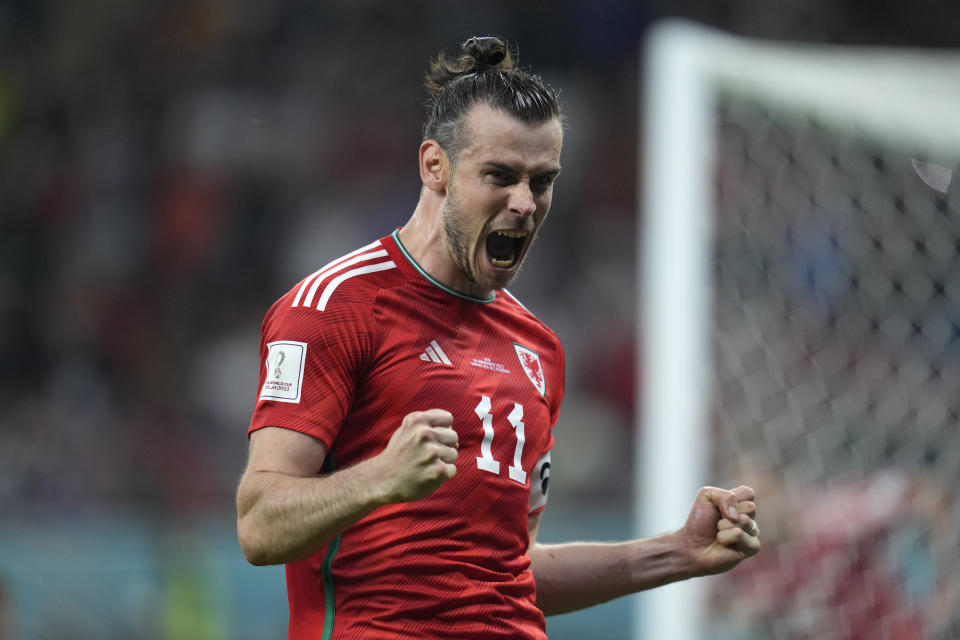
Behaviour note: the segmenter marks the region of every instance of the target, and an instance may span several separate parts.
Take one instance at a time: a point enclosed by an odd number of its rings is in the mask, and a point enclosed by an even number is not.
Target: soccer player
[[[430,65],[426,83],[431,99],[419,155],[422,195],[404,227],[332,262],[305,278],[272,306],[263,322],[259,395],[249,428],[250,456],[237,495],[239,540],[246,558],[255,565],[286,563],[290,638],[545,639],[544,615],[574,610],[668,582],[727,570],[759,549],[752,489],[701,488],[683,528],[656,538],[608,544],[539,545],[538,524],[547,499],[552,429],[558,418],[564,387],[564,354],[558,337],[506,291],[547,215],[560,166],[563,126],[557,97],[536,75],[515,67],[506,44],[500,38],[470,38],[453,60],[441,53]]]

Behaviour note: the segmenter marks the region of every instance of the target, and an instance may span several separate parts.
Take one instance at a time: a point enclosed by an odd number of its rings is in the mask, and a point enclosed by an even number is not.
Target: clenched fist
[[[447,411],[436,408],[426,411],[407,414],[391,437],[385,449],[377,458],[383,474],[384,488],[388,502],[407,502],[417,500],[430,494],[455,475],[459,447],[458,436],[452,427],[454,417]]]
[[[724,572],[736,566],[740,561],[757,553],[761,547],[758,527],[755,519],[757,515],[756,494],[752,488],[742,485],[730,491],[714,487],[704,487],[700,489],[681,533],[698,575],[706,575]]]

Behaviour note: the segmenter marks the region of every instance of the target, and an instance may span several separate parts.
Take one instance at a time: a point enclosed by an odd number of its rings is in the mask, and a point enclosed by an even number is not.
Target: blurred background
[[[630,535],[635,370],[639,53],[648,26],[663,16],[682,16],[745,35],[824,42],[958,47],[955,10],[942,3],[698,1],[657,2],[337,2],[0,0],[0,639],[93,638],[233,639],[285,637],[286,600],[282,569],[247,567],[235,541],[233,491],[246,459],[246,429],[257,392],[259,324],[269,305],[308,272],[404,223],[418,198],[416,155],[423,115],[422,74],[429,57],[476,34],[500,33],[519,46],[520,60],[560,89],[568,119],[563,166],[549,223],[513,291],[561,336],[568,352],[567,397],[557,436],[551,501],[540,532],[543,540],[620,539]],[[623,601],[547,621],[551,638],[628,638],[629,602]]]

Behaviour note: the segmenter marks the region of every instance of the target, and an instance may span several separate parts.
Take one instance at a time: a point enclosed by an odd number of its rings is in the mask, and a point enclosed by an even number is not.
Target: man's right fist
[[[388,503],[416,501],[428,495],[455,475],[459,447],[458,436],[452,427],[453,415],[442,409],[432,409],[426,411],[407,414],[391,437],[385,449],[378,457],[384,473],[385,487]]]

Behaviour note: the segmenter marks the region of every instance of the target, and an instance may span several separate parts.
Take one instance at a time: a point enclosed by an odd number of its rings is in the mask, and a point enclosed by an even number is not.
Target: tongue
[[[486,244],[488,255],[491,259],[500,262],[512,262],[515,257],[515,245],[514,240],[496,233],[491,233],[487,238]]]

